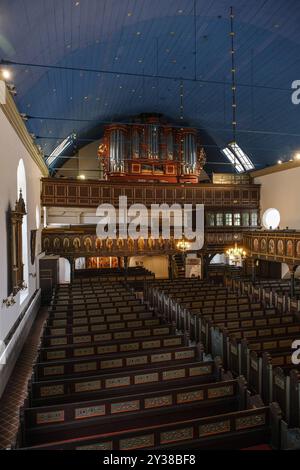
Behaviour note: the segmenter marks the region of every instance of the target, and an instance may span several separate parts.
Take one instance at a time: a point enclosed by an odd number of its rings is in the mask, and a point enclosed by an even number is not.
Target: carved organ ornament
[[[197,183],[202,169],[206,161],[206,155],[200,144],[196,128],[178,128],[164,123],[160,115],[142,115],[131,124],[112,124],[105,127],[104,136],[98,149],[98,155],[103,167],[105,178],[109,180],[155,180],[174,183],[181,182]]]

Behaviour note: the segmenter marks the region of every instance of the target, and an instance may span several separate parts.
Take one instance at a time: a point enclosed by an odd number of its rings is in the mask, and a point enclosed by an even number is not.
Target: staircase
[[[185,268],[183,258],[184,257],[180,254],[176,254],[174,257],[175,264],[176,266],[177,278],[185,278]]]

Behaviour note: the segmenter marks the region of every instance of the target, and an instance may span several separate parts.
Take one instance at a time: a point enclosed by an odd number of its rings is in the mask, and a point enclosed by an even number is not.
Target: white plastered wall
[[[5,338],[21,313],[26,309],[30,299],[38,287],[37,259],[32,266],[30,258],[30,233],[32,229],[37,229],[36,213],[38,208],[40,214],[40,184],[41,172],[34,162],[12,126],[0,108],[0,158],[1,162],[0,183],[0,258],[1,262],[0,277],[0,341]],[[14,209],[15,203],[18,196],[17,179],[17,170],[20,159],[23,159],[26,177],[27,197],[26,205],[27,215],[28,270],[29,272],[27,297],[22,296],[23,300],[21,304],[21,295],[19,292],[16,297],[16,304],[8,308],[3,304],[3,300],[11,293],[8,290],[8,248],[10,241],[9,233],[7,233],[7,213],[10,208]],[[41,253],[41,238],[39,229],[37,236],[37,242],[36,253]]]

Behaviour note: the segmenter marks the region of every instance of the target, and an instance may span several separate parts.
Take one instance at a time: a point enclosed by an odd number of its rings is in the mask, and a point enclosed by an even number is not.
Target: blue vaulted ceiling
[[[237,141],[252,159],[257,169],[275,162],[279,159],[290,159],[300,148],[300,107],[291,103],[292,81],[300,78],[300,0],[49,0],[0,0],[0,60],[14,62],[6,67],[12,72],[12,80],[17,90],[16,102],[21,113],[29,115],[27,125],[30,132],[36,134],[36,141],[48,156],[72,131],[78,134],[77,146],[82,146],[100,137],[104,123],[116,120],[127,120],[130,116],[143,112],[161,112],[175,122],[195,126],[200,130],[210,162],[227,162],[219,150],[232,139],[231,122],[231,68],[229,7],[234,6],[237,83]],[[180,121],[180,81],[183,85],[183,121]],[[226,170],[226,165],[218,165],[218,171]]]

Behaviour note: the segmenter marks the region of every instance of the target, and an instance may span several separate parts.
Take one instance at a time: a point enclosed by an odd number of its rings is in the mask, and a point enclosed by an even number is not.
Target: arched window
[[[28,286],[29,280],[28,261],[29,257],[28,252],[28,242],[27,219],[27,215],[23,216],[22,231],[22,255],[24,267],[23,271],[24,279],[25,284]],[[17,194],[19,195],[20,190],[22,191],[22,195],[27,209],[28,211],[27,204],[27,198],[26,177],[25,168],[24,164],[23,159],[20,159],[18,166],[17,173]],[[28,288],[21,291],[20,301],[23,302],[29,293]]]

